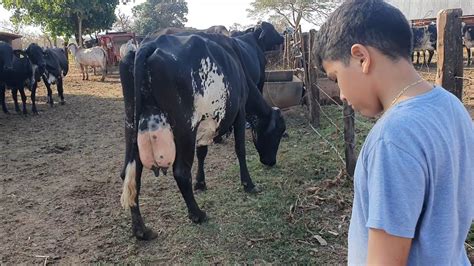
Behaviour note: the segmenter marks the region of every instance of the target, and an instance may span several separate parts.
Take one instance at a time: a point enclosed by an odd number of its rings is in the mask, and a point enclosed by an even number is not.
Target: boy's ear
[[[371,60],[371,59],[369,51],[364,45],[360,44],[354,44],[351,48],[351,54],[353,58],[359,62],[361,67],[364,74],[368,74],[370,66]]]

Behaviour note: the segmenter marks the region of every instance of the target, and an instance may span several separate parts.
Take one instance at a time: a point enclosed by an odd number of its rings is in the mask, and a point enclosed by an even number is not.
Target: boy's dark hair
[[[351,47],[355,44],[361,44],[375,48],[385,55],[394,60],[402,58],[410,59],[412,52],[412,32],[409,23],[401,11],[382,0],[346,0],[343,4],[332,13],[327,20],[321,27],[315,40],[316,54],[316,62],[322,70],[322,60],[341,61],[348,65],[351,54]]]

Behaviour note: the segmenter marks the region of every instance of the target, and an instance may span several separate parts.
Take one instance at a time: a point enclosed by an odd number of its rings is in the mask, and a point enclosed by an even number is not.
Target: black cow
[[[51,84],[56,84],[57,88],[58,95],[60,98],[60,104],[62,105],[66,102],[64,101],[63,88],[63,77],[67,76],[68,70],[68,60],[66,54],[64,50],[59,48],[49,48],[44,50],[44,58],[46,65],[45,71],[42,76],[43,81],[47,89],[48,98],[48,102],[52,107],[54,103],[52,96]]]
[[[5,90],[5,87],[4,82],[7,76],[11,74],[12,69],[13,51],[12,47],[7,43],[3,42],[0,41],[0,103],[5,103],[4,94],[5,93],[1,93]]]
[[[11,88],[16,112],[21,113],[18,103],[17,96],[17,92],[20,91],[23,106],[22,110],[23,114],[27,114],[26,105],[26,95],[24,89],[25,85],[31,92],[32,108],[33,113],[37,114],[37,110],[35,102],[35,96],[37,84],[45,70],[45,63],[42,49],[36,44],[32,42],[25,51],[19,50],[15,50],[12,64],[13,68],[9,75],[6,76],[4,80],[6,87]],[[5,87],[2,87],[0,92],[2,101],[2,106],[3,112],[8,113],[7,107],[4,99]]]
[[[431,63],[437,44],[437,31],[436,24],[432,24],[422,27],[412,27],[413,37],[413,49],[414,51],[412,57],[412,62],[415,53],[417,56],[416,64],[419,64],[420,53],[423,55],[424,63],[429,65]],[[429,56],[427,61],[426,52],[428,52]]]
[[[139,208],[139,194],[143,167],[154,170],[156,174],[173,166],[173,174],[187,206],[190,219],[197,224],[206,220],[206,215],[197,205],[193,193],[191,174],[195,148],[197,145],[198,169],[196,189],[205,189],[204,164],[208,145],[212,143],[214,138],[223,135],[232,127],[234,128],[235,148],[240,166],[241,181],[246,192],[258,192],[248,173],[245,156],[245,118],[247,113],[258,117],[254,141],[262,163],[272,166],[276,163],[276,156],[280,141],[286,127],[280,110],[271,108],[264,100],[259,89],[265,65],[264,51],[283,42],[283,38],[277,33],[271,24],[263,23],[253,32],[234,38],[221,35],[200,33],[194,34],[164,35],[142,44],[136,55],[131,51],[120,64],[120,73],[124,96],[126,116],[126,149],[125,168],[121,174],[124,181],[124,190],[122,196],[122,206],[131,208],[133,233],[139,239],[147,240],[157,237],[155,233],[145,227]]]
[[[472,63],[471,58],[472,53],[471,49],[474,48],[474,25],[465,25],[462,30],[464,45],[466,48],[467,54],[468,56],[467,65],[469,65]]]

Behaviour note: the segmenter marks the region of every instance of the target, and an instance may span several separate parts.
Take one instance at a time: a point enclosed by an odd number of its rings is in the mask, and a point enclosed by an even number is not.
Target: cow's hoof
[[[196,213],[189,213],[188,216],[190,220],[194,223],[199,224],[204,222],[207,221],[207,216],[205,212],[200,210]]]
[[[137,239],[139,240],[148,241],[157,238],[158,234],[152,230],[148,228],[145,227],[142,231],[141,229],[134,230],[134,234]]]
[[[251,186],[244,186],[244,191],[250,194],[257,194],[261,192],[261,188],[260,190],[259,188],[255,186],[249,187]]]
[[[36,110],[34,110],[32,111],[33,115],[39,115],[39,112]]]
[[[4,114],[9,115],[10,115],[10,112],[7,110],[3,110]]]
[[[195,191],[205,191],[207,190],[207,186],[205,182],[196,182],[194,188]]]
[[[60,105],[65,105],[66,103],[66,101],[65,100],[61,100],[60,103]]]

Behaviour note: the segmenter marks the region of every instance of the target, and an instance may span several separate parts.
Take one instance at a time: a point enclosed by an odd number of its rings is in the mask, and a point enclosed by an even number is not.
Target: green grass
[[[347,251],[347,233],[351,210],[353,193],[352,179],[341,173],[343,166],[335,151],[309,127],[304,109],[297,108],[285,114],[289,137],[283,139],[280,147],[277,166],[270,168],[263,166],[260,162],[251,141],[247,141],[247,159],[250,173],[255,183],[264,190],[258,195],[247,195],[238,184],[239,169],[237,162],[219,174],[219,180],[207,192],[196,195],[198,203],[209,215],[209,221],[201,225],[191,225],[186,219],[186,212],[179,194],[175,191],[164,197],[176,205],[166,210],[176,221],[167,231],[165,239],[161,239],[164,259],[151,255],[140,255],[127,257],[129,262],[156,263],[169,261],[188,264],[208,264],[212,263],[241,264],[273,263],[282,264],[326,264],[345,263]],[[336,148],[343,157],[344,151],[343,133],[338,131],[326,118],[322,118],[322,123],[318,131]],[[373,122],[357,116],[356,126],[357,140],[358,152]],[[335,106],[328,106],[323,109],[339,128],[343,130],[342,111]],[[474,226],[467,241],[470,245],[474,245]],[[320,244],[315,235],[322,237],[328,243],[324,246]],[[154,224],[159,224],[158,220],[150,222]]]

